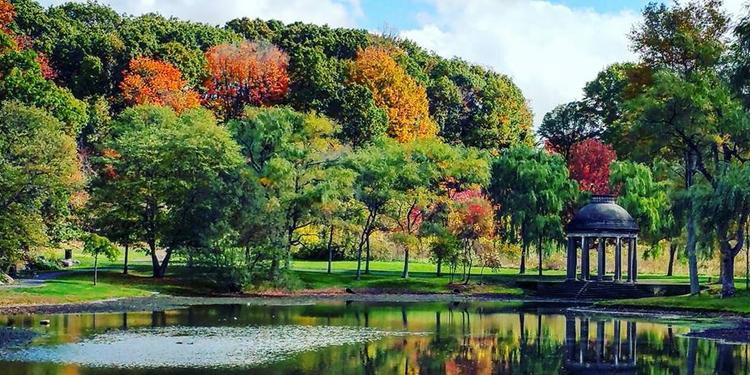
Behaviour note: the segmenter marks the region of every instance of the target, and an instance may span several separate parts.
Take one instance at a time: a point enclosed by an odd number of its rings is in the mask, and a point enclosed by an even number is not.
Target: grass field
[[[400,277],[404,265],[398,261],[371,261],[369,274],[363,274],[360,280],[355,279],[356,261],[334,261],[331,274],[326,273],[327,261],[294,260],[292,264],[293,276],[288,289],[323,292],[340,292],[345,288],[377,293],[452,293],[455,288],[460,288],[465,293],[487,293],[517,296],[523,296],[523,291],[515,286],[515,282],[524,279],[538,279],[535,268],[529,269],[525,275],[519,275],[516,268],[484,269],[483,284],[478,286],[480,267],[472,268],[471,284],[467,287],[460,285],[460,275],[456,275],[452,283],[447,267],[443,268],[443,277],[436,277],[436,266],[431,263],[416,261],[410,263],[410,276],[407,280]],[[154,293],[178,295],[204,295],[212,292],[205,285],[199,286],[200,281],[196,281],[183,265],[176,263],[170,266],[170,277],[160,280],[151,278],[150,258],[139,252],[130,252],[131,275],[122,275],[122,254],[117,261],[101,261],[100,280],[98,286],[93,285],[91,271],[82,271],[94,265],[92,258],[76,252],[73,257],[80,262],[70,273],[56,279],[47,281],[41,286],[0,289],[0,305],[73,303],[116,298],[144,296]],[[750,313],[750,292],[744,289],[744,279],[738,278],[738,296],[730,299],[719,299],[714,290],[697,296],[663,297],[599,302],[601,306],[618,307],[687,309]],[[688,279],[686,275],[671,276],[639,274],[640,281],[686,283]],[[560,279],[565,272],[557,270],[544,270],[544,279]],[[710,279],[702,276],[701,283],[707,283]],[[264,292],[263,288],[248,292]]]

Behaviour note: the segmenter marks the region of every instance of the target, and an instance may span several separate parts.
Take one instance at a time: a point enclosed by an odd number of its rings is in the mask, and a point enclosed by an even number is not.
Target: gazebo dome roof
[[[567,226],[567,231],[569,234],[602,233],[627,234],[635,234],[639,232],[639,226],[629,213],[615,202],[615,197],[603,195],[594,195],[591,200],[590,203],[581,208]]]

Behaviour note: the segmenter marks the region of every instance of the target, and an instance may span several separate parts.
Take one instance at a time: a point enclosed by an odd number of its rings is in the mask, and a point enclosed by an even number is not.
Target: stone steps
[[[632,283],[605,281],[587,281],[544,282],[528,281],[518,284],[523,288],[527,289],[539,296],[564,299],[577,299],[588,300],[611,299],[626,299],[650,297],[658,295],[674,295],[685,294],[689,292],[689,286],[674,284],[667,285]]]

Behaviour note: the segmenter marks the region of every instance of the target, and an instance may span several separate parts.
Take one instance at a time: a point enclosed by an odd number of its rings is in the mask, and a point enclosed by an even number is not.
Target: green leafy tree
[[[327,118],[299,113],[287,108],[254,109],[248,107],[242,119],[230,122],[229,126],[259,184],[268,203],[264,209],[268,221],[280,224],[271,224],[268,233],[282,253],[272,255],[271,276],[274,280],[278,275],[280,259],[284,259],[286,269],[290,268],[292,248],[300,244],[299,230],[313,225],[325,206],[349,190],[353,179],[351,171],[337,166],[338,160],[346,150],[336,139],[337,125]]]
[[[404,191],[404,185],[409,185],[413,179],[414,172],[408,169],[414,167],[409,165],[408,155],[402,145],[390,139],[385,138],[370,146],[361,149],[349,157],[346,163],[347,167],[357,172],[354,184],[355,197],[364,205],[367,213],[359,238],[356,251],[357,257],[357,267],[356,278],[359,279],[361,274],[362,252],[375,228],[377,221],[385,212],[386,206],[396,195],[400,191]],[[369,269],[369,253],[365,260]]]
[[[547,147],[561,154],[566,161],[570,162],[571,152],[573,146],[583,141],[593,138],[599,138],[603,135],[604,127],[597,115],[589,110],[582,102],[576,101],[560,105],[545,115],[537,134],[544,139]]]
[[[186,111],[178,116],[169,108],[150,106],[139,106],[124,111],[114,123],[111,140],[105,146],[111,150],[100,158],[97,188],[92,191],[94,200],[125,208],[128,213],[131,207],[137,210],[137,240],[146,243],[152,261],[153,277],[163,278],[175,250],[183,248],[202,248],[212,246],[229,216],[234,203],[229,193],[237,182],[242,160],[239,148],[225,129],[218,126],[210,112],[201,109]],[[164,249],[165,255],[160,262],[157,249]],[[115,203],[114,199],[129,200]],[[130,192],[124,196],[118,192]]]
[[[52,223],[50,219],[67,210],[71,194],[82,184],[74,138],[65,132],[66,126],[44,111],[15,102],[4,102],[0,107],[0,231],[0,266],[4,273],[29,250],[47,244],[49,229]]]
[[[115,260],[119,254],[119,250],[105,237],[91,233],[85,236],[84,241],[83,253],[88,254],[94,257],[94,285],[97,285],[98,279],[98,260],[100,256],[105,257],[111,261]]]
[[[632,47],[639,55],[642,63],[653,72],[648,85],[641,93],[626,103],[625,120],[629,125],[625,131],[630,138],[639,140],[639,147],[632,148],[644,154],[633,153],[631,157],[639,158],[662,153],[667,159],[682,162],[685,190],[690,190],[694,185],[715,180],[709,168],[711,150],[717,139],[727,139],[731,132],[736,136],[742,132],[730,131],[731,125],[743,123],[728,121],[738,113],[725,83],[718,78],[715,72],[720,58],[726,47],[724,40],[729,20],[722,10],[720,0],[707,0],[671,6],[653,3],[645,8],[643,24],[633,30],[631,37]],[[691,199],[686,206],[687,216],[687,253],[692,295],[700,292],[696,249],[698,212],[693,207],[695,201]]]
[[[506,231],[520,242],[522,248],[520,273],[526,273],[526,257],[530,245],[536,241],[539,261],[538,275],[542,274],[543,241],[562,241],[563,233],[562,215],[567,206],[576,199],[578,192],[576,184],[569,178],[567,166],[562,158],[527,146],[516,146],[503,151],[497,159],[493,161],[491,172],[491,181],[488,191],[492,199],[498,206],[498,221],[507,223]]]

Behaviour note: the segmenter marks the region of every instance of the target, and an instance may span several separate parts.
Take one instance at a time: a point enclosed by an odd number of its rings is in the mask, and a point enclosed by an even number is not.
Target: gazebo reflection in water
[[[636,338],[636,321],[622,321],[618,319],[598,320],[583,316],[576,316],[568,314],[566,318],[566,333],[564,366],[567,374],[636,374],[637,343]],[[606,335],[611,332],[611,336]]]

